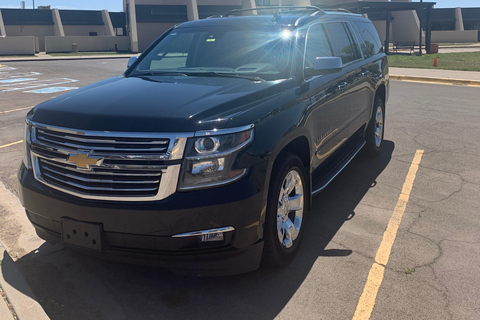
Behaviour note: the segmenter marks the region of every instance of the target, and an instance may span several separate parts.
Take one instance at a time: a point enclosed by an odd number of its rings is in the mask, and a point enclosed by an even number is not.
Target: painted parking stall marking
[[[38,80],[34,78],[18,78],[16,79],[10,79],[0,80],[0,83],[10,83],[23,82],[27,81]]]
[[[33,106],[29,106],[29,107],[20,108],[11,110],[1,111],[0,114],[10,113],[12,112],[25,110],[33,108]]]
[[[22,82],[18,82],[9,84],[2,84],[0,81],[0,92],[6,92],[13,91],[24,90],[24,92],[30,92],[25,90],[38,88],[42,87],[55,86],[57,85],[78,82],[78,80],[66,78],[54,78],[56,79],[36,80]]]
[[[26,91],[24,92],[37,93],[53,93],[78,89],[78,87],[47,87],[49,88],[36,89],[36,90]]]
[[[37,72],[26,72],[16,73],[2,72],[1,73],[2,69],[0,69],[0,80],[8,79],[23,78],[28,78],[35,77],[43,75],[42,74]]]
[[[64,78],[42,79],[42,74],[37,72],[20,72],[12,73],[7,71],[15,70],[15,68],[9,69],[5,66],[0,67],[0,92],[6,92],[22,90],[23,92],[30,93],[53,93],[77,89],[79,87],[74,87],[58,86],[61,85],[78,82],[76,79]],[[42,88],[41,90],[37,90],[37,88]]]
[[[6,71],[15,70],[17,69],[13,67],[9,67],[5,65],[0,65],[0,72],[2,71]]]
[[[425,150],[417,150],[408,172],[399,198],[387,227],[384,233],[382,241],[377,251],[374,262],[369,272],[365,286],[356,308],[353,320],[366,320],[370,319],[376,300],[378,292],[384,277],[385,268],[388,262],[395,239],[401,222],[408,203],[415,179],[424,151]]]
[[[11,143],[3,145],[0,145],[0,149],[8,147],[14,145],[19,144],[23,142],[23,140],[19,140],[21,141],[18,141]]]

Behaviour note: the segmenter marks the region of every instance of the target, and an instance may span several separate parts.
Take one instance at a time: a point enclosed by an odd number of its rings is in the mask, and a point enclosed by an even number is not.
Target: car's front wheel
[[[306,211],[305,203],[307,198],[304,168],[300,159],[296,155],[289,153],[281,155],[273,169],[268,202],[264,233],[265,244],[264,251],[264,262],[271,265],[280,266],[284,265],[290,261],[294,257],[298,250],[302,238]]]

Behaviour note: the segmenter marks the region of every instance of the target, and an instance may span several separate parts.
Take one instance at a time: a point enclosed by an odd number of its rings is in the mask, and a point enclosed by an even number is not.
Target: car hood
[[[208,77],[168,77],[164,76],[134,77],[119,76],[86,86],[36,106],[29,115],[30,121],[55,126],[85,130],[136,132],[189,132],[225,127],[230,119],[236,115],[256,106],[260,102],[284,91],[286,81],[256,81],[240,78]]]

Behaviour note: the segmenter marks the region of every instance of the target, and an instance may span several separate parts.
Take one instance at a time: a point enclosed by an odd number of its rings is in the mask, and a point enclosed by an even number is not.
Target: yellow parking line
[[[29,106],[31,107],[18,108],[18,109],[9,110],[0,112],[0,114],[9,113],[11,112],[24,110],[33,108],[33,106]]]
[[[0,149],[2,148],[4,148],[14,145],[19,144],[23,142],[23,140],[22,140],[15,142],[4,145],[2,145],[1,144]]]
[[[400,224],[408,202],[413,185],[424,151],[425,150],[417,150],[409,170],[400,195],[392,216],[385,232],[384,231],[383,239],[376,254],[375,261],[371,268],[362,294],[357,305],[353,320],[369,320],[373,310],[378,292],[384,277],[385,266],[387,265],[390,255],[397,233]]]

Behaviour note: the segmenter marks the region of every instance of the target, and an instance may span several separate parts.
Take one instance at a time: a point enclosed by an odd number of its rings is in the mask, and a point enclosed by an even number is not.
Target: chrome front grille
[[[54,147],[67,148],[79,150],[85,149],[92,150],[98,154],[146,154],[162,156],[166,155],[169,143],[169,138],[128,137],[124,136],[89,136],[74,134],[66,132],[37,128],[36,133],[37,140],[42,144]]]
[[[158,193],[158,189],[161,177],[161,171],[157,170],[144,171],[140,174],[137,170],[116,170],[112,169],[104,170],[98,170],[94,169],[90,172],[86,172],[79,170],[74,166],[65,163],[61,164],[57,162],[43,159],[39,159],[40,172],[46,181],[52,184],[56,184],[63,187],[87,194],[105,196],[135,196],[139,195],[144,196],[154,196]]]
[[[127,201],[147,201],[164,199],[176,191],[177,182],[186,141],[192,134],[125,133],[117,132],[79,131],[63,128],[48,126],[32,123],[32,137],[31,152],[35,178],[39,181],[53,188],[75,196],[87,199]],[[83,161],[77,160],[80,155],[83,157]],[[86,164],[85,159],[91,160]]]

